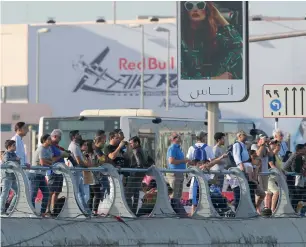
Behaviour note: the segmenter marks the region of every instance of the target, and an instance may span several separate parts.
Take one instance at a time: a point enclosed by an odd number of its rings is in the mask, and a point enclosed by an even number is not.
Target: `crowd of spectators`
[[[80,209],[87,215],[98,216],[99,206],[106,196],[110,194],[110,181],[107,173],[99,171],[89,171],[85,168],[95,167],[108,163],[119,169],[124,187],[127,204],[133,213],[139,216],[148,214],[153,210],[157,195],[156,181],[142,172],[121,172],[119,168],[147,168],[154,164],[154,159],[142,148],[140,138],[135,136],[126,141],[122,129],[116,129],[107,136],[104,130],[98,130],[92,140],[84,140],[77,129],[69,132],[70,143],[67,148],[61,147],[60,142],[63,135],[61,129],[55,129],[49,134],[45,134],[40,138],[40,142],[33,156],[31,164],[27,162],[27,158],[22,138],[27,135],[28,129],[26,123],[20,122],[15,125],[15,134],[11,140],[5,141],[5,151],[1,156],[2,163],[12,161],[26,167],[30,187],[32,204],[35,208],[35,199],[40,189],[43,196],[41,206],[40,217],[56,216],[58,211],[56,206],[63,189],[64,176],[52,170],[53,166],[59,163],[63,163],[71,167],[81,167],[86,169],[82,171],[73,171],[74,177],[78,190],[78,201]],[[196,142],[191,146],[185,155],[182,150],[180,133],[173,132],[170,136],[170,145],[167,152],[167,161],[169,170],[185,169],[191,166],[197,166],[200,170],[211,171],[221,171],[217,174],[205,174],[204,176],[210,187],[212,203],[220,215],[232,214],[238,209],[240,198],[240,185],[233,175],[225,175],[221,173],[232,167],[237,167],[244,173],[249,185],[251,198],[259,215],[267,211],[276,212],[280,188],[276,177],[267,173],[270,168],[278,169],[287,181],[291,202],[293,207],[298,213],[305,204],[306,186],[306,144],[297,144],[294,154],[290,152],[283,138],[283,131],[275,130],[272,139],[262,134],[257,137],[256,142],[251,145],[247,141],[247,134],[243,131],[237,132],[237,140],[226,150],[224,146],[226,135],[220,132],[214,134],[216,144],[212,147],[206,144],[207,135],[202,131],[196,134]],[[176,173],[166,173],[166,179],[168,186],[169,199],[175,212],[183,216],[188,216],[181,202],[184,185],[186,178],[182,172]],[[14,208],[17,192],[16,178],[14,174],[2,170],[1,214],[10,214]],[[190,199],[192,206],[191,215],[196,211],[199,198],[199,184],[195,177],[189,176],[187,180],[187,185],[190,189]],[[223,193],[229,190],[234,193],[234,204],[232,208]],[[144,193],[141,207],[139,208],[140,190]],[[8,202],[9,192],[14,191],[12,199]],[[40,170],[39,167],[49,167],[49,171]]]

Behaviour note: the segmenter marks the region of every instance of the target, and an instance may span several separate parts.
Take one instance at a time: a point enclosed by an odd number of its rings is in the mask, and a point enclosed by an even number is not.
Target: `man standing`
[[[123,150],[127,145],[128,143],[121,139],[118,134],[114,132],[110,132],[109,135],[109,145],[105,146],[104,150],[104,154],[111,160],[113,164],[116,168],[120,168],[129,167],[129,162],[124,151]],[[123,173],[124,178],[123,179],[123,184],[125,184],[125,178],[130,174],[128,173]]]
[[[225,151],[222,147],[224,146],[225,140],[225,134],[221,132],[217,132],[216,134],[215,132],[214,138],[216,142],[216,144],[213,148],[213,153],[215,158],[224,157]],[[227,163],[226,158],[220,160],[220,162],[212,167],[211,170],[220,171],[220,172],[224,171]],[[224,175],[219,175],[217,179],[217,182],[222,190],[223,187],[224,177]]]
[[[250,157],[247,148],[245,144],[247,138],[247,134],[243,131],[241,131],[237,133],[237,141],[233,146],[233,157],[236,164],[239,169],[247,175],[247,179],[249,180],[249,178],[253,178],[253,167],[251,163],[250,162]],[[235,202],[235,210],[236,210],[239,204],[240,198],[240,188],[236,179],[234,181],[235,185],[234,183],[232,186],[234,192]],[[251,190],[251,196],[254,191],[252,192]]]
[[[16,134],[10,139],[13,140],[16,142],[16,154],[20,159],[20,164],[21,166],[25,165],[29,166],[28,162],[27,164],[27,159],[24,142],[22,141],[23,137],[25,137],[28,132],[28,127],[25,122],[19,122],[15,124],[15,132]]]
[[[136,214],[138,206],[139,196],[139,192],[141,189],[141,184],[143,179],[145,175],[145,173],[141,172],[134,172],[136,173],[131,173],[129,177],[128,176],[128,180],[126,188],[126,197],[127,203],[130,208],[134,214]],[[142,150],[141,143],[139,137],[135,136],[131,138],[129,142],[132,149],[132,153],[130,161],[131,161],[131,168],[147,168],[149,167],[148,162],[148,157],[143,149]],[[133,203],[132,200],[132,196],[133,198]]]
[[[184,154],[181,149],[181,138],[179,134],[175,132],[172,132],[170,138],[171,144],[168,149],[167,153],[168,167],[170,169],[176,170],[177,169],[186,169],[186,164],[190,162],[190,160],[189,159],[185,159]],[[173,191],[172,195],[170,197],[175,199],[179,199],[180,200],[182,196],[183,187],[184,175],[183,173],[167,173],[166,176],[169,184]]]
[[[206,138],[207,134],[205,132],[201,131],[202,132],[196,133],[196,141],[195,145],[191,146],[188,150],[187,156],[186,156],[188,160],[190,160],[194,162],[195,166],[197,162],[201,162],[206,163],[211,161],[215,158],[211,147],[206,144]],[[197,198],[199,188],[198,183],[198,181],[193,177],[191,182],[190,191],[190,193],[193,195],[189,198],[192,199],[192,213],[194,213],[195,209],[197,206],[198,202]],[[209,175],[205,175],[205,178],[206,176],[208,181],[211,176]]]
[[[72,130],[74,131],[70,131],[69,135],[71,141],[69,146],[68,149],[72,154],[76,162],[79,167],[86,167],[85,160],[80,147],[80,143],[82,140],[82,138],[78,130]],[[83,180],[83,176],[81,171],[76,171],[75,174],[76,183],[79,189],[78,194],[78,196],[82,204],[83,208],[86,212],[90,212],[89,211],[85,198],[85,190]]]
[[[51,216],[53,214],[54,206],[57,200],[59,195],[62,191],[63,183],[63,175],[61,174],[57,174],[50,170],[48,174],[48,185],[50,193],[50,195],[48,205],[48,209],[47,211],[51,213]],[[53,159],[52,157],[53,164],[57,163],[61,163],[65,164],[64,158],[65,158],[69,157],[69,153],[61,150],[63,149],[58,145],[61,140],[62,135],[62,131],[59,129],[54,129],[51,134],[51,149],[53,153]]]

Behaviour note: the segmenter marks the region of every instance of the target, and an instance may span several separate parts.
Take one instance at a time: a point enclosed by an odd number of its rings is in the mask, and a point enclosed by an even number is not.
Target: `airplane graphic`
[[[103,61],[106,57],[110,51],[109,47],[106,47],[101,53],[88,64],[83,59],[84,55],[81,55],[77,63],[76,63],[71,66],[75,69],[78,69],[82,71],[83,71],[82,75],[76,87],[74,88],[73,92],[77,92],[78,90],[82,88],[86,90],[92,90],[107,93],[121,93],[118,91],[113,91],[108,89],[112,88],[115,84],[119,84],[126,85],[120,80],[122,79],[116,79],[110,75],[107,71],[107,69],[104,69],[100,66]],[[85,85],[85,83],[91,78],[95,78],[95,80],[94,85],[95,85],[101,80],[107,81],[108,80],[112,82],[106,89],[98,89],[95,87]]]

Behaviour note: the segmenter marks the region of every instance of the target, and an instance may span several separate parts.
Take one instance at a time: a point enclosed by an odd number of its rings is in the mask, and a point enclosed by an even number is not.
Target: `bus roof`
[[[158,117],[158,113],[157,115],[152,109],[110,109],[104,110],[106,109],[100,110],[101,109],[96,109],[94,110],[85,110],[80,113],[80,116],[116,116],[121,117],[121,116],[140,117]]]

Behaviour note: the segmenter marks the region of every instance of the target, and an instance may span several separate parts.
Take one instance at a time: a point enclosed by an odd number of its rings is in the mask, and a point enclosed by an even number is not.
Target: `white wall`
[[[28,25],[24,25],[1,25],[1,41],[0,58],[1,56],[0,65],[1,70],[0,83],[1,86],[20,86],[28,84],[28,78],[27,74],[28,70]]]

